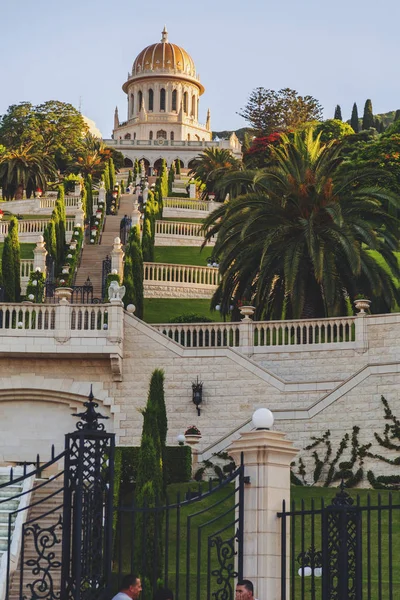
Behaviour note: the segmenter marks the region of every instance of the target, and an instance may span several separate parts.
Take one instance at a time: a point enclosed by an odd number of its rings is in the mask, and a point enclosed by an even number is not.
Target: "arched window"
[[[196,107],[196,100],[195,95],[192,95],[192,101],[191,112],[191,116],[195,117],[196,115],[195,109]]]
[[[131,99],[130,114],[132,117],[134,114],[134,95],[132,92],[130,98]]]
[[[128,133],[124,136],[124,139],[129,140],[131,139],[131,135],[132,134]]]
[[[143,97],[142,91],[139,91],[138,94],[138,113],[140,110],[142,105],[142,101]]]
[[[149,139],[152,140],[153,140],[153,131],[150,131],[149,135]]]
[[[163,87],[160,91],[160,111],[165,111],[166,101],[166,92],[164,88]]]
[[[189,113],[188,112],[188,94],[186,91],[183,96],[183,109],[185,114]]]
[[[149,89],[148,94],[148,109],[149,111],[153,111],[154,101],[154,93],[152,89]]]
[[[156,135],[157,139],[167,139],[167,132],[163,130],[159,130]]]
[[[136,140],[136,133],[134,133],[134,140]]]
[[[174,138],[174,133],[172,130],[170,133],[170,140],[172,140],[173,142]]]
[[[177,91],[175,88],[172,93],[172,111],[177,111]]]
[[[190,135],[188,132],[187,136],[187,140],[190,141]]]

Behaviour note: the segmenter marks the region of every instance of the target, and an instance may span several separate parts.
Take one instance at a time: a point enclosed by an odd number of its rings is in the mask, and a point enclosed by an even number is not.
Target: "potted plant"
[[[73,290],[69,285],[67,280],[63,278],[60,278],[57,283],[57,287],[55,289],[55,295],[58,300],[65,299],[68,301],[72,300],[71,299],[72,294]]]
[[[4,213],[4,211],[0,209],[0,221],[3,217]]]
[[[190,425],[186,430],[184,436],[185,434],[185,439],[188,444],[196,444],[200,441],[201,437],[201,433],[199,429],[194,425]]]
[[[364,295],[360,294],[357,294],[354,299],[354,303],[355,307],[359,312],[359,314],[363,314],[370,309],[371,301],[369,298]]]

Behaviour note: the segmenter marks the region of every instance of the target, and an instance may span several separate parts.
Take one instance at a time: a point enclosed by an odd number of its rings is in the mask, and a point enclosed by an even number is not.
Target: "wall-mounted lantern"
[[[196,406],[198,415],[200,416],[200,405],[202,402],[202,396],[203,382],[200,382],[198,376],[196,382],[192,382],[192,400],[195,405]]]

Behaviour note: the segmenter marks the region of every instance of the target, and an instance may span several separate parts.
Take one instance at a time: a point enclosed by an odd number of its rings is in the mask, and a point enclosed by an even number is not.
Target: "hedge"
[[[181,483],[188,482],[191,478],[191,450],[189,446],[167,446],[165,455],[166,467],[166,481],[167,485],[174,483]],[[120,454],[120,467],[120,492],[122,496],[134,490],[136,480],[140,447],[136,446],[134,447],[120,447],[116,448],[116,455]]]

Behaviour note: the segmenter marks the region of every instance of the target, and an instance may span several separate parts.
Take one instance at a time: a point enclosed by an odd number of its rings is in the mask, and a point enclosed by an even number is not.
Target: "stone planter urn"
[[[55,289],[55,296],[60,300],[64,299],[70,302],[71,300],[73,289],[69,287],[59,287]]]
[[[190,445],[194,445],[198,444],[201,439],[202,436],[199,434],[185,434],[185,439],[186,443]]]
[[[371,301],[367,299],[358,299],[354,301],[355,308],[359,311],[360,314],[364,314],[367,310],[369,310],[371,303]]]
[[[240,307],[240,313],[243,317],[242,321],[246,321],[251,320],[250,317],[254,315],[255,309],[255,307],[248,305],[249,306],[244,306]]]

